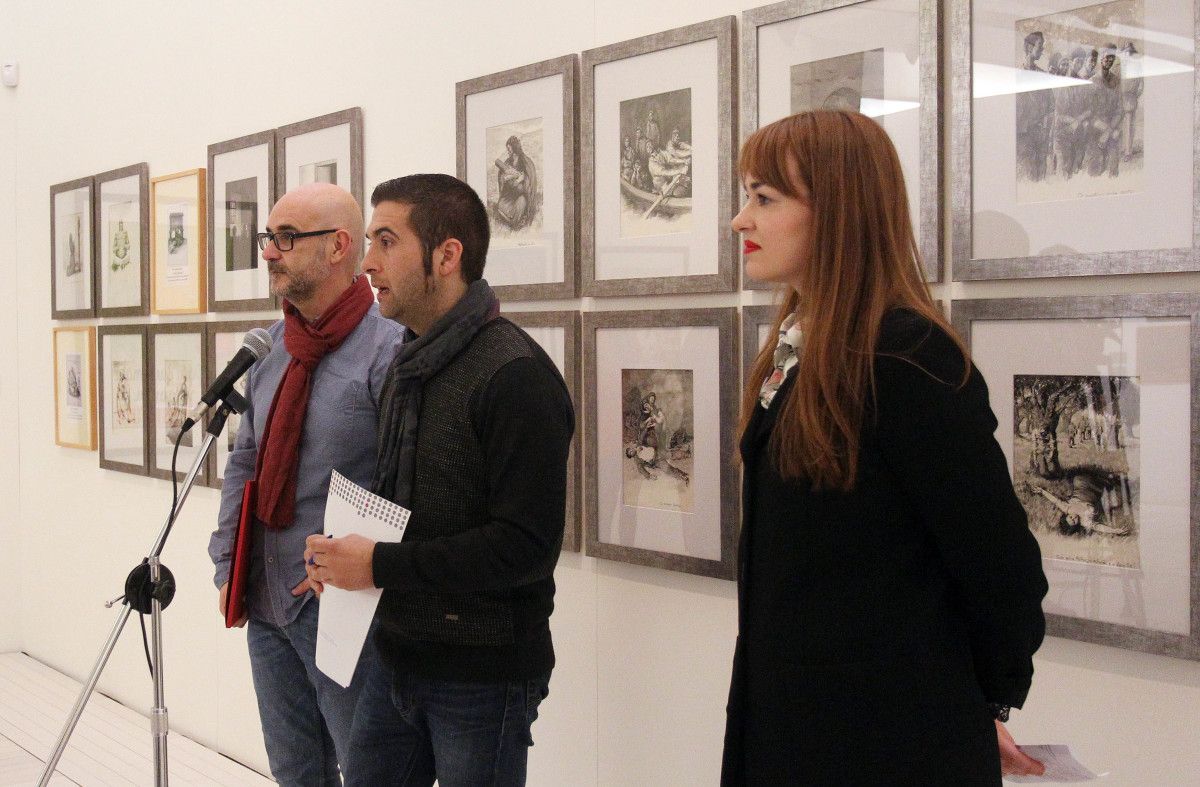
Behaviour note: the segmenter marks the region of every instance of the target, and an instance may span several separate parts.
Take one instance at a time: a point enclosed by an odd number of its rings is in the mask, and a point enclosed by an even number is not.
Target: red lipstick
[[[744,240],[743,253],[748,254],[761,249],[759,245],[749,240]]]

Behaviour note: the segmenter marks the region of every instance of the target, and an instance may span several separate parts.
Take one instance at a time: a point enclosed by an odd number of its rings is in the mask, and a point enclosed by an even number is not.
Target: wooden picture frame
[[[55,441],[57,445],[91,451],[96,449],[96,395],[95,386],[96,334],[94,326],[53,328],[55,427]]]
[[[151,178],[151,311],[156,314],[197,314],[205,311],[207,272],[206,172],[199,168]]]

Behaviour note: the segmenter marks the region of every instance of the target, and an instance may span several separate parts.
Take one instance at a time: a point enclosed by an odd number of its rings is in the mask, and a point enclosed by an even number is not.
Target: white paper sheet
[[[315,661],[318,668],[341,686],[346,687],[350,684],[382,591],[377,588],[349,591],[326,585],[320,603]],[[338,538],[356,533],[377,542],[399,542],[402,538],[411,512],[356,485],[334,470],[331,477],[324,522],[325,535]]]
[[[1070,750],[1069,745],[1023,745],[1019,747],[1023,753],[1043,763],[1046,772],[1040,776],[1005,776],[1004,781],[1018,783],[1053,782],[1080,782],[1098,779],[1097,775],[1076,760]]]

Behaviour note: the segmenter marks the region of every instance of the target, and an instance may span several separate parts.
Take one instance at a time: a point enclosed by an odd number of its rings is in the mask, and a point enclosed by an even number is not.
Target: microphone
[[[181,427],[181,432],[186,432],[201,418],[206,411],[229,394],[235,382],[242,377],[253,364],[268,354],[274,342],[268,331],[262,328],[255,328],[246,333],[241,347],[220,374],[204,393]]]

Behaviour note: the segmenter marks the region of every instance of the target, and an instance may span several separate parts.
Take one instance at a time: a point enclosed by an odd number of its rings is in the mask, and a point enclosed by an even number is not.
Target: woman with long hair
[[[729,701],[722,784],[1000,784],[1001,772],[1036,773],[1043,767],[1019,751],[1002,724],[1010,707],[1021,707],[1031,684],[1033,655],[1045,632],[1040,602],[1047,589],[1038,548],[1010,480],[984,381],[932,299],[923,278],[898,156],[883,129],[858,112],[819,110],[789,117],[755,131],[742,148],[738,169],[749,201],[732,222],[743,238],[746,275],[781,286],[785,292],[772,339],[758,352],[742,402],[743,520],[739,562],[739,631]]]

